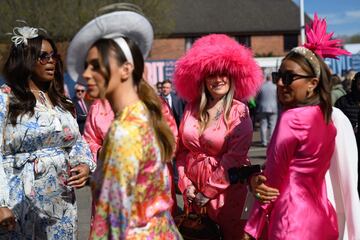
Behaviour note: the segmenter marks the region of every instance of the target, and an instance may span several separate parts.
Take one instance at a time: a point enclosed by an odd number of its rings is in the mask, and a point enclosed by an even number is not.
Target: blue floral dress
[[[15,231],[10,233],[0,233],[0,239],[77,239],[77,209],[74,190],[66,184],[70,168],[82,163],[87,164],[92,172],[96,169],[88,146],[83,140],[79,132],[75,118],[70,113],[56,106],[50,109],[37,102],[33,117],[28,114],[18,118],[17,122],[14,126],[6,120],[8,103],[11,98],[11,90],[4,85],[0,90],[0,145],[1,149],[0,156],[0,206],[8,206],[16,216],[17,224]]]

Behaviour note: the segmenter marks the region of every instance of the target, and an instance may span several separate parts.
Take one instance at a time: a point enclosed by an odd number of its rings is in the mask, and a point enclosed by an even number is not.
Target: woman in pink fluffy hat
[[[202,207],[206,207],[208,216],[218,224],[223,235],[224,239],[238,239],[242,237],[244,224],[241,220],[241,215],[247,191],[246,186],[240,183],[230,184],[228,169],[250,164],[247,155],[252,139],[252,125],[247,106],[240,101],[254,95],[262,82],[262,73],[255,61],[250,50],[241,45],[226,35],[214,34],[199,38],[193,46],[177,63],[174,78],[175,85],[179,95],[188,102],[179,131],[179,147],[176,157],[177,166],[179,174],[179,188],[183,194],[186,207],[191,207],[197,211]]]

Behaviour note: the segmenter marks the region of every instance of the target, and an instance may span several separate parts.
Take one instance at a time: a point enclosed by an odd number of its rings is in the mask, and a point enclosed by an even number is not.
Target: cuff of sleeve
[[[178,183],[179,191],[180,189],[181,193],[185,193],[184,192],[190,185],[192,185],[192,183],[189,179],[185,178],[181,179],[179,179]]]
[[[0,202],[0,208],[6,208],[4,207],[8,208],[9,206],[7,202],[3,199],[1,199]]]
[[[93,173],[96,169],[96,163],[93,161],[92,156],[91,158],[85,159],[83,159],[79,160],[79,164],[84,164],[88,166],[90,170],[90,173]],[[76,166],[75,164],[74,166]]]

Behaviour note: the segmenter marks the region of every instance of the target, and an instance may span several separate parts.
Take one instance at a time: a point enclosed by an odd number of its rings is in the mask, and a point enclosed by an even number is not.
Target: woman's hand
[[[244,237],[243,235],[242,240],[252,240],[253,239],[249,234],[245,233],[244,232]]]
[[[261,175],[256,175],[251,177],[250,184],[252,191],[255,196],[261,203],[265,204],[270,203],[270,202],[275,200],[280,194],[278,189],[269,187],[263,183],[267,180],[265,176]]]
[[[78,165],[70,170],[70,171],[72,174],[72,175],[68,180],[67,186],[68,185],[72,187],[79,188],[80,188],[84,187],[86,183],[89,178],[90,170],[88,165],[84,164],[80,164]]]
[[[5,207],[0,207],[0,229],[4,229],[8,231],[11,231],[15,229],[16,225],[15,217],[13,213],[9,208]]]
[[[196,194],[195,199],[195,203],[200,207],[202,207],[206,205],[210,199],[205,196],[201,193],[200,192]]]
[[[188,202],[191,203],[192,203],[195,198],[196,190],[194,186],[192,185],[190,185],[185,191],[185,195]]]

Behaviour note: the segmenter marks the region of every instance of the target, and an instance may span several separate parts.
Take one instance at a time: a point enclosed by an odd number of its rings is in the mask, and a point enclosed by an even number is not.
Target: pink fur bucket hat
[[[227,75],[235,84],[235,98],[239,100],[244,100],[256,94],[263,81],[262,71],[253,57],[251,50],[241,45],[227,35],[221,34],[210,34],[197,40],[189,51],[181,58],[177,61],[174,76],[174,81],[176,89],[179,95],[188,102],[192,102],[200,98],[201,92],[201,87],[206,77],[210,75],[223,74]]]

